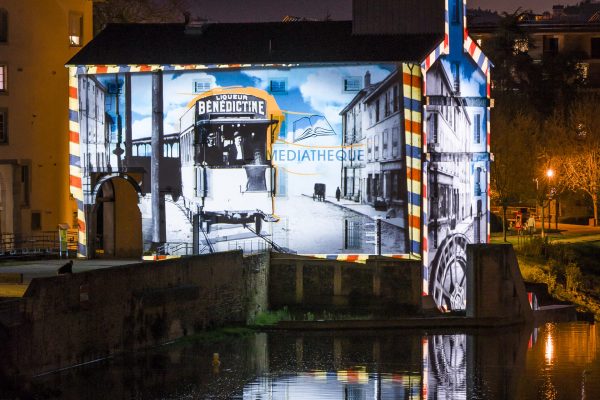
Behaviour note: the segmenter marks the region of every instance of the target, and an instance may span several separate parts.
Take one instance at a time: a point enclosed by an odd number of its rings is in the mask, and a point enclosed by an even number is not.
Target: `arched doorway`
[[[111,176],[102,178],[97,184],[94,191],[95,197],[95,203],[92,215],[93,222],[91,240],[94,246],[93,253],[95,257],[122,258],[140,258],[143,252],[142,237],[142,224],[141,215],[138,205],[138,199],[139,187],[136,182],[130,179],[118,176]]]

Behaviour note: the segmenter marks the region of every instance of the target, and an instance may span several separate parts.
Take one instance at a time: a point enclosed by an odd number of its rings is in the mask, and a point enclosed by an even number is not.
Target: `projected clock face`
[[[468,240],[464,234],[457,234],[448,235],[442,243],[434,260],[432,267],[430,278],[430,292],[438,306],[445,310],[464,310],[466,307],[466,247]]]

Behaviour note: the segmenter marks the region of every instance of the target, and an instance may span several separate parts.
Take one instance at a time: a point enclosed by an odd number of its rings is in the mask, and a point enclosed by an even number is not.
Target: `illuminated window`
[[[8,143],[8,127],[7,129],[8,121],[8,113],[7,109],[3,108],[0,108],[0,143]]]
[[[577,63],[576,65],[576,69],[578,76],[581,80],[587,80],[589,75],[589,63]]]
[[[83,36],[83,14],[75,12],[69,12],[69,40],[70,46],[74,47],[78,47],[82,46],[83,39],[82,34]]]
[[[457,93],[461,92],[460,91],[460,64],[457,62],[452,62],[451,67],[452,67],[452,71],[454,83],[454,91]]]
[[[0,9],[0,43],[6,43],[8,40],[8,14],[7,10],[3,9]]]
[[[269,87],[271,93],[276,93],[280,94],[288,92],[287,91],[287,80],[285,79],[272,79],[271,78]]]
[[[359,77],[345,77],[343,81],[344,92],[356,92],[360,91],[361,87],[361,78]]]
[[[4,64],[0,64],[0,93],[6,92],[7,90],[7,66]]]
[[[194,93],[198,94],[201,93],[205,92],[211,89],[211,84],[210,80],[204,79],[200,80],[194,80],[193,83],[194,87],[193,88]]]
[[[528,41],[525,37],[525,39],[516,39],[513,46],[513,53],[516,54],[523,53],[527,53],[529,49],[528,45]]]

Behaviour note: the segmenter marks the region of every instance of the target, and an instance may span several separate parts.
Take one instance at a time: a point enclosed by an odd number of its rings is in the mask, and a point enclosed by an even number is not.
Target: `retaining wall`
[[[386,258],[374,258],[367,260],[366,264],[322,260],[298,256],[272,254],[270,268],[269,291],[269,303],[271,309],[279,309],[284,307],[318,311],[350,311],[354,313],[365,312],[390,316],[412,314],[420,310],[422,281],[420,261],[397,260]]]
[[[22,300],[23,316],[20,323],[0,328],[2,340],[0,344],[0,371],[8,375],[30,376],[107,357],[120,352],[134,350],[174,340],[210,327],[245,323],[267,307],[268,254],[245,257],[239,251],[202,256],[138,264],[46,278],[33,279]]]

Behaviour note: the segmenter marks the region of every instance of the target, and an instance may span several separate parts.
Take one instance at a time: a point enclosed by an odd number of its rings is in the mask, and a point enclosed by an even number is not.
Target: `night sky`
[[[351,0],[222,0],[218,1],[212,0],[189,0],[193,7],[193,15],[206,18],[220,22],[243,22],[280,21],[286,15],[320,19],[324,19],[328,14],[335,20],[351,20]],[[526,9],[531,9],[536,12],[550,11],[553,4],[576,4],[580,0],[469,0],[468,5],[472,8],[482,7],[500,11],[513,11],[519,7]]]

